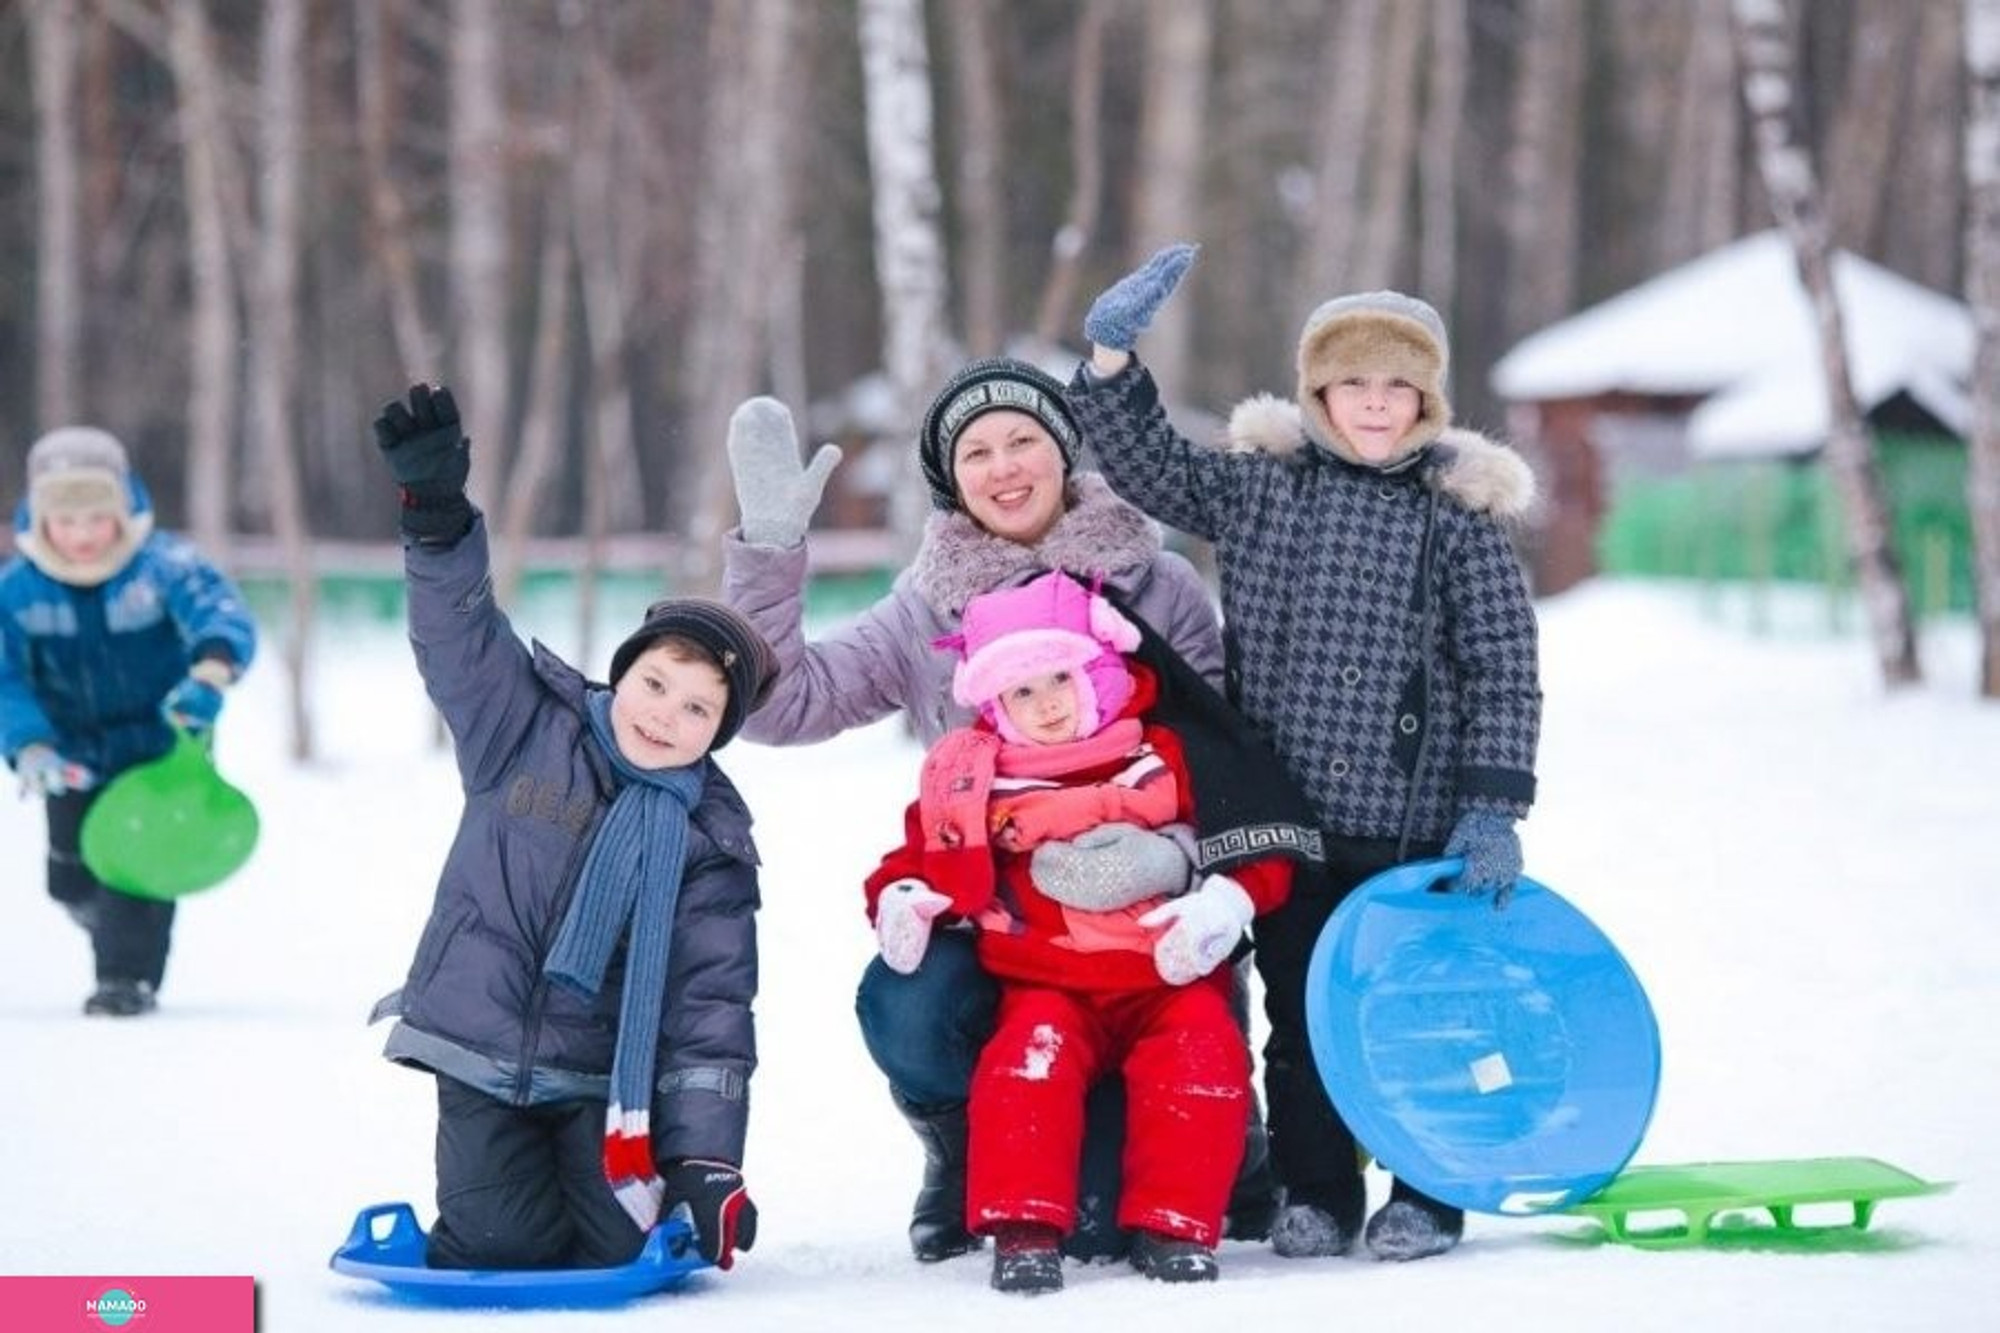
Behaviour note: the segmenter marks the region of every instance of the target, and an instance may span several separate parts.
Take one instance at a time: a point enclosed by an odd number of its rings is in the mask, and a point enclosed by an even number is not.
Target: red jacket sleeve
[[[906,809],[904,843],[888,852],[864,883],[866,913],[872,924],[881,892],[895,881],[907,878],[920,880],[952,899],[952,911],[967,917],[986,907],[996,892],[992,848],[984,844],[957,849],[925,851],[921,802],[912,802]]]

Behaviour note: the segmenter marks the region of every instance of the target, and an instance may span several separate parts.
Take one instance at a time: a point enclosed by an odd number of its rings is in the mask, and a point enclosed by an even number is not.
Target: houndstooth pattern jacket
[[[1450,430],[1406,467],[1384,472],[1349,464],[1306,440],[1296,406],[1265,395],[1241,405],[1232,416],[1228,448],[1206,448],[1180,435],[1167,420],[1150,373],[1137,363],[1105,381],[1080,368],[1069,395],[1098,463],[1117,491],[1157,519],[1214,543],[1220,572],[1229,692],[1288,766],[1327,831],[1341,837],[1397,839],[1408,825],[1413,842],[1442,843],[1458,816],[1475,807],[1522,817],[1532,801],[1541,703],[1535,613],[1503,523],[1523,516],[1533,496],[1533,475],[1515,453],[1470,432]],[[1432,546],[1427,586],[1417,587],[1427,528]]]

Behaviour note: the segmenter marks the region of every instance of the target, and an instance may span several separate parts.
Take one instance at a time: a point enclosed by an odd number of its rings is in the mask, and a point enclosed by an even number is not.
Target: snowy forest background
[[[888,0],[0,0],[0,252],[17,260],[0,270],[0,478],[43,428],[86,419],[127,440],[163,514],[240,574],[281,578],[294,753],[314,753],[308,689],[318,571],[393,568],[393,506],[365,441],[378,405],[418,377],[452,384],[476,440],[474,492],[494,519],[504,591],[530,562],[576,572],[588,628],[599,569],[620,565],[695,591],[712,584],[718,536],[735,518],[721,442],[728,413],[747,395],[768,391],[805,410],[811,435],[894,442],[873,478],[854,449],[820,520],[835,526],[854,490],[893,497],[870,545],[815,541],[817,559],[849,566],[892,559],[921,513],[907,441],[919,407],[956,362],[1008,348],[1061,366],[1092,295],[1167,239],[1201,240],[1204,258],[1141,349],[1191,425],[1253,391],[1286,389],[1300,316],[1333,292],[1393,284],[1431,299],[1454,330],[1453,395],[1461,420],[1504,432],[1486,372],[1523,335],[1732,238],[1783,222],[1803,257],[1842,246],[1983,311],[1968,501],[1979,536],[1984,695],[2000,696],[2000,65],[2000,0]],[[1849,534],[1886,681],[1905,670],[1909,614],[1886,599],[1866,505],[1848,500]],[[1866,438],[1834,431],[1830,471],[1865,483]]]

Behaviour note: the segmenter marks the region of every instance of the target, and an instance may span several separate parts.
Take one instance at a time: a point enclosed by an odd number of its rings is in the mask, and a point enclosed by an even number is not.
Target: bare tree
[[[1211,0],[1173,0],[1147,8],[1146,61],[1141,123],[1139,127],[1135,262],[1166,244],[1202,235],[1203,172],[1209,111],[1214,22]],[[1168,302],[1146,337],[1146,356],[1161,384],[1184,386],[1195,301]]]
[[[1584,13],[1578,0],[1527,0],[1522,9],[1518,73],[1514,84],[1513,133],[1506,163],[1507,292],[1510,333],[1521,336],[1569,313],[1575,308],[1579,173],[1578,107],[1582,106]]]
[[[1297,316],[1336,291],[1351,290],[1352,261],[1358,242],[1366,126],[1375,89],[1372,75],[1384,0],[1349,0],[1338,20],[1326,25],[1311,142],[1314,190],[1301,265]]]
[[[1732,0],[1732,15],[1746,101],[1754,129],[1760,171],[1770,202],[1795,251],[1800,279],[1817,318],[1829,404],[1829,435],[1824,455],[1843,503],[1856,574],[1868,612],[1883,683],[1892,689],[1921,679],[1908,596],[1892,542],[1889,513],[1872,444],[1849,377],[1843,319],[1834,284],[1828,226],[1811,158],[1790,132],[1794,93],[1794,58],[1782,0]]]
[[[229,478],[238,364],[237,282],[229,245],[225,175],[231,146],[218,102],[220,85],[205,2],[198,0],[168,6],[170,56],[178,102],[193,298],[186,489],[189,525],[196,542],[210,552],[225,552],[229,533]]]
[[[1004,113],[997,67],[993,0],[950,0],[948,11],[950,21],[956,139],[955,215],[960,239],[958,268],[966,346],[974,355],[992,355],[1002,351],[1010,323],[1005,305],[1006,217],[1002,187]]]
[[[289,683],[290,751],[295,761],[311,760],[315,750],[308,684],[311,640],[317,605],[317,577],[310,544],[300,474],[296,403],[299,376],[298,287],[303,120],[300,90],[305,86],[305,0],[265,0],[258,86],[259,228],[256,270],[251,288],[248,390],[249,437],[261,460],[259,472],[269,489],[268,507],[287,571],[291,605],[284,654]]]
[[[1828,206],[1833,244],[1863,254],[1879,253],[1880,227],[1891,197],[1881,184],[1892,176],[1891,163],[1897,144],[1906,138],[1907,112],[1904,91],[1925,5],[1911,5],[1904,0],[1857,0],[1845,84],[1837,101],[1827,148],[1828,160],[1841,165],[1828,179]]]
[[[736,406],[758,388],[769,308],[764,297],[792,219],[794,137],[787,66],[798,16],[794,0],[754,0],[716,9],[710,49],[713,93],[709,101],[696,236],[696,296],[687,349],[688,441],[700,480],[681,575],[698,588],[712,584],[719,566],[721,538],[735,511],[724,445],[727,421]]]
[[[30,64],[37,118],[36,157],[38,213],[36,235],[36,409],[43,428],[75,421],[80,408],[77,384],[81,346],[82,313],[81,242],[75,79],[78,46],[75,8],[65,0],[35,0],[29,7]]]
[[[1408,235],[1409,182],[1417,135],[1419,93],[1418,61],[1424,33],[1426,7],[1402,2],[1390,7],[1385,44],[1378,54],[1377,96],[1374,100],[1375,131],[1369,136],[1369,165],[1365,201],[1347,286],[1362,289],[1385,288],[1396,281],[1397,266]]]
[[[499,493],[498,480],[507,463],[511,404],[508,389],[507,319],[509,268],[506,143],[507,129],[501,74],[502,11],[495,0],[453,0],[450,42],[450,240],[455,351],[455,387],[463,399],[466,418],[483,436],[481,447],[473,451],[471,493],[483,503]]]
[[[1969,504],[1974,535],[1980,645],[1979,692],[1984,699],[2000,698],[2000,0],[1964,0],[1964,49],[1969,98],[1964,155],[1968,209],[1965,234],[1966,292],[1975,317],[1976,343],[1972,377],[1973,420],[1969,445]]]
[[[1668,157],[1653,239],[1654,263],[1672,264],[1719,246],[1738,233],[1741,202],[1740,105],[1727,7],[1729,0],[1693,0]]]
[[[883,361],[895,393],[900,436],[914,437],[921,402],[944,374],[948,348],[944,246],[939,226],[940,193],[935,166],[929,56],[921,0],[861,0],[859,33],[864,81],[877,274],[883,301],[885,347]],[[920,486],[900,484],[893,489],[893,521],[905,541],[912,544],[921,521]],[[905,468],[914,468],[914,450],[904,457]]]
[[[1422,205],[1418,265],[1418,290],[1453,324],[1453,297],[1457,283],[1458,226],[1457,207],[1460,130],[1465,113],[1469,62],[1466,0],[1431,0],[1429,16],[1430,52],[1423,124],[1417,164]]]
[[[395,112],[392,77],[405,48],[384,17],[384,0],[356,0],[354,9],[357,55],[354,65],[369,248],[386,284],[396,348],[406,379],[444,379],[439,334],[426,317],[408,207],[394,171],[390,150]]]
[[[1069,87],[1070,158],[1073,172],[1066,216],[1051,238],[1051,265],[1037,304],[1034,329],[1037,340],[1050,344],[1060,339],[1081,312],[1074,309],[1081,262],[1094,237],[1103,201],[1102,97],[1105,29],[1109,19],[1109,0],[1085,0],[1077,21]]]

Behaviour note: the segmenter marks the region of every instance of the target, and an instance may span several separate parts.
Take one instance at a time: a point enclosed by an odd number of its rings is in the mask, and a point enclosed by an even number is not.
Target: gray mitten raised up
[[[741,519],[742,540],[757,546],[790,547],[802,540],[823,492],[828,477],[843,455],[835,444],[823,444],[808,465],[801,466],[797,433],[789,409],[772,397],[754,397],[741,404],[732,415],[728,429],[727,448]]]
[[[1133,272],[1120,279],[1096,298],[1086,315],[1083,327],[1086,337],[1097,346],[1129,353],[1195,261],[1198,246],[1184,243],[1164,247]]]

